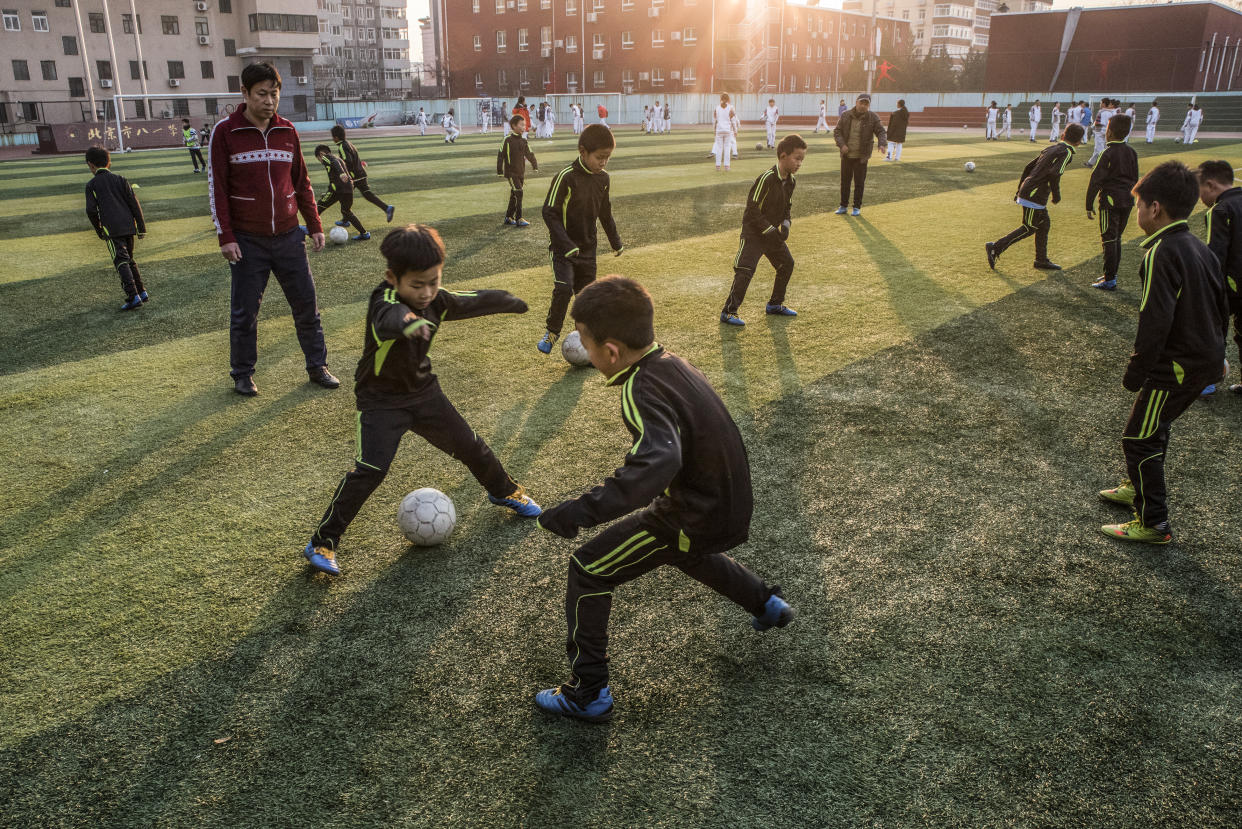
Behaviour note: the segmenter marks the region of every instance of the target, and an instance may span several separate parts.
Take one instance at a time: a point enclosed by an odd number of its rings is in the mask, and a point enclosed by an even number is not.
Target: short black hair
[[[344,140],[346,136],[345,128],[341,125],[337,124],[331,128],[330,133],[333,139],[338,140]]]
[[[1071,143],[1078,142],[1082,140],[1084,133],[1084,129],[1082,125],[1078,123],[1073,123],[1066,127],[1063,134],[1065,140]]]
[[[905,103],[904,99],[898,99],[897,104],[898,107],[905,107]]]
[[[594,340],[601,343],[607,340],[617,341],[632,349],[648,346],[654,341],[653,304],[650,296],[639,282],[619,275],[609,275],[590,284],[577,295],[571,310],[572,319],[583,326]]]
[[[324,144],[319,144],[314,147],[313,153],[316,157],[321,153],[325,153],[331,155],[332,149],[328,145]]]
[[[110,161],[110,154],[108,150],[100,146],[92,146],[85,151],[85,158],[86,162],[98,168],[107,167]]]
[[[1107,135],[1113,135],[1122,140],[1130,134],[1132,127],[1132,120],[1130,116],[1123,114],[1116,114],[1108,122]]]
[[[509,122],[511,127],[516,132],[518,127],[525,127],[525,119],[519,114],[510,117]]]
[[[1181,161],[1169,161],[1156,166],[1136,184],[1132,191],[1134,195],[1148,204],[1159,203],[1166,214],[1175,221],[1187,218],[1194,208],[1199,196],[1198,181],[1194,173]]]
[[[611,131],[601,124],[592,124],[585,127],[579,138],[578,145],[579,150],[584,151],[590,154],[602,149],[615,149],[615,139]]]
[[[188,118],[183,118],[182,121],[183,124],[187,125],[191,124]]]
[[[804,139],[798,134],[794,133],[786,136],[777,144],[776,151],[778,158],[783,155],[787,155],[799,149],[805,150],[808,146]]]
[[[262,61],[249,64],[241,71],[241,84],[244,90],[248,90],[260,83],[271,80],[279,90],[281,86],[281,77],[274,64],[268,61]]]
[[[1225,186],[1232,186],[1234,181],[1234,171],[1231,165],[1225,160],[1210,160],[1200,164],[1197,170],[1197,174],[1200,181],[1212,181]]]
[[[425,271],[445,261],[445,249],[443,241],[437,231],[430,226],[419,224],[410,224],[405,227],[392,230],[385,237],[380,246],[380,251],[386,261],[388,269],[398,278],[411,271]]]

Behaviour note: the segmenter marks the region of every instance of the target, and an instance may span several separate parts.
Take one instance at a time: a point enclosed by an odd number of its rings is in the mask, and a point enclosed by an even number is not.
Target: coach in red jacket
[[[324,235],[296,130],[290,122],[277,114],[281,83],[280,75],[270,62],[246,65],[241,76],[244,104],[212,130],[209,157],[209,188],[212,213],[222,254],[231,265],[230,363],[236,392],[250,397],[258,393],[252,376],[257,358],[257,315],[270,274],[276,277],[290,305],[310,380],[326,388],[337,388],[340,381],[327,371],[325,343],[318,310],[315,286],[305,251],[304,236],[297,219],[300,210],[317,252],[324,247]]]

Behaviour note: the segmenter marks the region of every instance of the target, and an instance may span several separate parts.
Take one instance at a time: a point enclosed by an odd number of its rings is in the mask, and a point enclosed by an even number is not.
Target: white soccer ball
[[[965,162],[964,168],[966,172],[974,172],[976,168],[975,162],[971,161]]]
[[[562,340],[561,352],[565,360],[572,365],[581,367],[590,365],[589,355],[581,340],[579,332],[575,329]]]
[[[755,150],[758,151],[762,151],[765,147],[765,145],[761,142],[757,142],[755,145]]]
[[[349,238],[349,234],[346,228],[339,226],[335,226],[328,232],[328,239],[332,244],[341,245],[346,243]]]
[[[454,529],[456,521],[456,513],[454,505],[450,498],[442,492],[433,488],[420,488],[406,495],[400,505],[398,512],[398,523],[404,536],[415,545],[424,546],[433,546],[442,543]]]

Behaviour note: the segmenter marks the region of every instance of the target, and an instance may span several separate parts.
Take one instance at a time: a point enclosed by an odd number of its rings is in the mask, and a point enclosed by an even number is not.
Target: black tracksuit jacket
[[[1221,194],[1214,205],[1207,213],[1205,218],[1208,238],[1208,247],[1215,254],[1221,265],[1227,289],[1235,294],[1242,292],[1242,188],[1234,187]]]
[[[329,154],[321,160],[327,171],[328,177],[327,193],[347,193],[352,194],[354,190],[353,181],[342,159]],[[341,175],[343,174],[348,181],[342,181]]]
[[[687,362],[656,344],[636,363],[608,380],[609,385],[621,388],[623,420],[634,441],[623,465],[601,484],[578,498],[554,507],[547,519],[558,527],[593,527],[649,506],[647,516],[682,538],[682,549],[707,553],[727,550],[747,540],[753,505],[748,457],[739,432],[726,407],[704,375]]]
[[[354,145],[347,140],[345,140],[336,145],[337,154],[343,161],[352,179],[357,180],[362,179],[367,177],[367,172]]]
[[[1045,149],[1025,167],[1020,180],[1017,196],[1022,199],[1046,206],[1050,193],[1055,203],[1060,201],[1060,192],[1059,185],[1062,174],[1074,156],[1074,148],[1064,141],[1060,141]]]
[[[777,164],[772,166],[756,179],[749,192],[743,219],[742,235],[747,238],[762,239],[781,238],[780,225],[791,218],[792,195],[796,185],[793,174],[782,180]]]
[[[1131,191],[1138,179],[1138,160],[1136,151],[1122,140],[1108,142],[1091,175],[1086,194],[1086,209],[1093,212],[1097,194],[1100,209],[1113,209],[1126,210],[1134,207],[1134,198]]]
[[[609,178],[606,172],[592,173],[585,168],[580,159],[560,171],[553,179],[541,213],[551,235],[549,249],[555,254],[562,256],[575,255],[586,258],[595,257],[597,242],[596,221],[602,225],[613,250],[620,250],[623,246],[612,215],[609,197]]]
[[[85,187],[86,201],[86,212],[97,234],[102,239],[146,234],[146,227],[141,207],[128,181],[122,176],[112,173],[107,167],[97,170]]]
[[[1172,223],[1141,242],[1145,252],[1140,269],[1142,292],[1134,350],[1123,378],[1125,389],[1137,392],[1148,378],[1156,386],[1166,388],[1192,387],[1202,388],[1220,379],[1223,364],[1229,311],[1219,264],[1215,256],[1190,230],[1186,220]]]
[[[525,138],[514,133],[505,138],[497,157],[497,174],[510,178],[524,179],[526,162],[528,159],[534,169],[538,170],[538,163]]]
[[[504,290],[487,290],[456,292],[441,289],[429,305],[418,312],[401,302],[395,289],[385,281],[373,291],[367,314],[364,350],[355,373],[355,391],[358,411],[402,408],[415,404],[422,396],[438,389],[438,381],[432,372],[428,354],[433,338],[444,321],[470,318],[500,313],[524,313],[528,304]]]

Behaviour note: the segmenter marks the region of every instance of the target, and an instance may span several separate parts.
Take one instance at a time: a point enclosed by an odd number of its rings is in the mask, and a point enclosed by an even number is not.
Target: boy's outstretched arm
[[[669,487],[682,466],[682,448],[679,430],[670,410],[661,404],[647,402],[639,405],[623,390],[623,410],[629,429],[637,438],[623,465],[601,484],[576,499],[564,502],[543,512],[538,521],[541,527],[565,538],[573,538],[579,530],[605,523],[645,507]]]
[[[452,319],[456,320],[502,313],[525,313],[528,309],[527,302],[504,290],[488,289],[473,291],[450,291],[442,288],[435,301],[443,304],[442,320]]]

